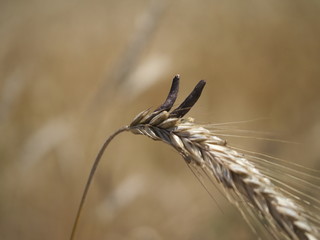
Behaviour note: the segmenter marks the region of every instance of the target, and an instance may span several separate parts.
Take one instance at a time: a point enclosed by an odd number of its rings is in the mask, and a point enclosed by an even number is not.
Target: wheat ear
[[[197,101],[205,85],[205,81],[201,80],[181,105],[171,112],[170,111],[177,97],[179,85],[179,77],[177,74],[173,79],[171,88],[168,97],[162,105],[152,112],[148,110],[142,112],[136,116],[130,125],[119,130],[110,137],[99,153],[91,171],[81,202],[73,229],[71,239],[73,239],[76,227],[85,198],[95,170],[104,150],[113,137],[119,133],[125,131],[130,131],[135,134],[139,134],[147,136],[154,140],[165,142],[177,150],[179,154],[183,157],[187,164],[204,171],[217,181],[224,191],[232,203],[236,204],[240,202],[244,202],[250,212],[256,216],[262,223],[270,234],[275,239],[310,240],[315,240],[320,238],[319,229],[319,223],[313,215],[305,209],[291,196],[286,194],[273,184],[271,180],[257,169],[253,163],[246,159],[244,155],[228,147],[226,141],[218,137],[211,131],[202,126],[196,124],[190,119],[183,119],[184,115],[188,112]]]

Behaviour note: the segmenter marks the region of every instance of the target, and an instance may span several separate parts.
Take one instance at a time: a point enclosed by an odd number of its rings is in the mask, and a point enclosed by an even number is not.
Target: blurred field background
[[[42,239],[68,239],[85,182],[94,158],[105,138],[118,128],[129,123],[138,112],[150,107],[157,107],[165,98],[174,75],[181,74],[180,103],[200,78],[208,81],[200,101],[188,115],[203,123],[216,123],[246,121],[238,128],[275,133],[276,137],[295,143],[286,144],[237,138],[228,139],[231,144],[272,155],[316,169],[320,169],[320,83],[320,1],[303,1],[189,1],[114,1],[47,1],[33,0],[27,1],[0,1],[0,142],[0,239]],[[172,239],[256,239],[235,209],[218,193],[214,193],[217,205],[209,196],[194,177],[178,154],[169,147],[146,138],[125,133],[114,140],[105,154],[95,177],[77,232],[77,239],[141,239],[149,240]]]

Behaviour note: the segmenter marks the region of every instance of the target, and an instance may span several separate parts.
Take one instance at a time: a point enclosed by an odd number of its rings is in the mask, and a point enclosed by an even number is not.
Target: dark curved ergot
[[[170,117],[182,118],[180,117],[182,117],[189,112],[189,111],[197,101],[201,95],[203,89],[206,83],[204,80],[202,80],[198,82],[198,83],[191,93],[188,96],[181,104],[181,105],[170,113]]]
[[[170,111],[170,110],[174,104],[177,98],[178,93],[179,89],[179,83],[180,77],[181,76],[177,75],[173,78],[171,88],[167,97],[164,103],[155,110],[154,112],[166,111]]]

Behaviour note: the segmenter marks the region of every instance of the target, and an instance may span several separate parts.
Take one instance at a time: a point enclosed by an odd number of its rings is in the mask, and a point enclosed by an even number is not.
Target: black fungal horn
[[[188,96],[181,104],[181,105],[170,113],[170,117],[175,117],[180,118],[187,114],[188,112],[193,106],[197,101],[201,95],[203,89],[206,83],[204,80],[200,80],[193,90]]]
[[[155,110],[154,112],[166,111],[170,111],[170,110],[174,104],[177,98],[178,93],[179,89],[179,83],[180,77],[178,73],[173,79],[172,82],[171,88],[167,97],[164,103]]]

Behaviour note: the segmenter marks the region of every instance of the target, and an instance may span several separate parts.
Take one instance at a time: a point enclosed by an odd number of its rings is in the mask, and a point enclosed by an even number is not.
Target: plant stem
[[[129,130],[129,128],[130,127],[126,126],[119,129],[107,138],[107,139],[101,148],[93,164],[89,175],[83,192],[79,207],[78,208],[77,213],[73,226],[70,238],[69,239],[69,240],[73,240],[75,235],[76,229],[79,221],[83,206],[85,202],[88,191],[90,186],[97,167],[105,150],[114,137],[123,132]]]

